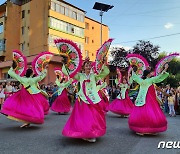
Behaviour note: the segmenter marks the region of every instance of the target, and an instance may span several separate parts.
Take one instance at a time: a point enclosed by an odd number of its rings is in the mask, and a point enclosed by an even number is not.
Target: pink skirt
[[[61,95],[58,96],[53,103],[51,107],[51,110],[59,113],[68,113],[71,109],[71,105],[69,99],[67,95],[67,91],[64,89],[61,94]]]
[[[65,136],[75,138],[94,138],[102,136],[106,133],[106,124],[105,115],[104,113],[98,104],[87,104],[82,101],[80,102],[77,100],[76,99],[75,105],[71,114],[66,124],[65,125],[63,130],[62,133]]]
[[[126,98],[124,99],[115,99],[115,100],[110,103],[112,104],[110,104],[108,109],[112,112],[120,115],[129,115],[132,111],[134,107],[134,105],[130,99],[128,95],[128,92],[126,92]]]
[[[40,124],[44,123],[44,112],[42,104],[43,101],[42,96],[40,93],[36,94],[31,94],[24,88],[23,88],[5,100],[2,110],[0,111],[1,113],[14,118],[31,123]]]
[[[45,96],[41,93],[39,93],[39,96],[43,107],[44,113],[44,115],[48,115],[50,106],[49,107],[49,103]]]
[[[102,101],[98,103],[98,104],[104,112],[108,112],[108,108],[109,104],[108,98],[106,96],[103,92],[104,91],[98,91],[98,93]],[[102,95],[102,93],[103,93],[103,94]]]
[[[156,95],[155,90],[153,85],[149,87],[146,97],[146,104],[142,106],[135,106],[131,114],[130,115],[128,123],[129,123],[129,128],[134,131],[140,133],[155,133],[162,132],[167,130],[167,121],[165,116],[161,109],[157,100],[156,99]]]

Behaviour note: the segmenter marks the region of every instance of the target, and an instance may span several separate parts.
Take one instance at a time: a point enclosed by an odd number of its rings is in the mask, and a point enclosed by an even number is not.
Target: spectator
[[[13,88],[10,82],[7,82],[6,89],[5,88],[6,98],[12,95],[13,89]]]
[[[169,114],[171,116],[176,116],[174,108],[175,102],[175,96],[174,92],[170,92],[168,98]]]
[[[170,88],[171,90],[169,83],[167,86],[166,84],[165,94],[166,92],[164,105],[165,109],[165,111],[167,114],[169,110],[168,103],[168,97],[170,92]]]
[[[5,92],[4,94],[5,90],[5,88],[4,90],[2,83],[0,86],[0,108],[1,110],[5,97]]]
[[[112,99],[115,99],[117,95],[117,91],[115,86],[113,86],[112,89]]]

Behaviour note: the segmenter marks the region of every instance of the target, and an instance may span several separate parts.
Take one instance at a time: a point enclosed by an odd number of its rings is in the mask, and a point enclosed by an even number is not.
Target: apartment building
[[[83,58],[89,56],[92,61],[95,61],[96,51],[100,46],[100,30],[101,24],[97,21],[86,16],[86,11],[62,0],[8,0],[0,6],[0,79],[4,79],[8,78],[7,72],[10,67],[12,58],[12,51],[15,49],[21,50],[28,58],[28,63],[30,64],[34,57],[39,53],[43,51],[49,51],[56,54],[49,65],[49,72],[50,76],[46,78],[45,82],[47,83],[55,80],[55,76],[53,72],[54,67],[60,66],[60,63],[58,61],[58,51],[55,45],[53,40],[58,38],[62,38],[71,40],[76,43],[82,52]],[[103,42],[109,38],[109,30],[107,25],[103,25]]]

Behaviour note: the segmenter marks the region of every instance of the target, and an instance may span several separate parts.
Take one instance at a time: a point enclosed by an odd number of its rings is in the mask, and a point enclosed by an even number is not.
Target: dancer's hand
[[[107,62],[107,58],[106,55],[103,59],[103,64],[105,64],[106,66]]]
[[[48,63],[45,63],[44,66],[45,69],[48,69],[49,66]]]
[[[60,55],[59,59],[62,64],[64,60],[64,59],[65,58]]]
[[[60,55],[60,62],[64,64],[67,64],[68,60],[68,57],[63,55]]]
[[[165,68],[164,71],[168,71],[167,70],[169,66],[168,64],[165,64]]]
[[[134,72],[138,71],[137,70],[137,66],[133,65],[132,67]]]

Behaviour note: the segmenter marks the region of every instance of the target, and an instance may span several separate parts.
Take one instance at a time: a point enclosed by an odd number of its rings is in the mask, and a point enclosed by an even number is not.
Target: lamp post
[[[93,9],[98,10],[100,10],[101,24],[101,32],[100,36],[101,44],[102,46],[102,19],[103,13],[108,11],[108,10],[113,8],[115,6],[110,5],[97,2],[95,2]]]

